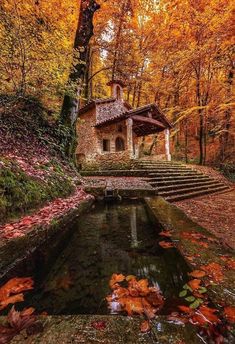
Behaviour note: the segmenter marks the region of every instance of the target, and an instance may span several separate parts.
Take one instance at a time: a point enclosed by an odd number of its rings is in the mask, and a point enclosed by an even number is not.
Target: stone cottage
[[[156,104],[150,104],[134,109],[123,99],[123,89],[125,85],[120,80],[113,80],[108,84],[111,88],[111,98],[93,100],[79,110],[79,118],[77,124],[77,133],[78,141],[76,153],[77,163],[80,168],[90,166],[96,167],[102,165],[118,166],[122,164],[127,165],[131,160],[139,158],[140,137],[165,131],[165,137],[166,161],[171,159],[169,147],[169,131],[172,126],[165,116],[157,106]]]

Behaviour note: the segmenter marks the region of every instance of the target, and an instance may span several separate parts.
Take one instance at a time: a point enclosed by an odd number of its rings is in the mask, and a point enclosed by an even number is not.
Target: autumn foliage
[[[147,319],[141,325],[141,332],[148,332],[150,328],[148,320],[153,319],[162,307],[164,303],[164,299],[159,289],[155,287],[150,287],[147,279],[143,279],[137,280],[135,276],[129,275],[130,276],[125,276],[121,274],[113,274],[110,280],[109,285],[112,291],[112,293],[106,297],[110,311],[116,313],[121,312],[125,313],[130,316],[137,315],[145,315]]]
[[[26,330],[27,334],[37,333],[42,331],[43,328],[41,323],[39,322],[34,314],[35,310],[33,307],[25,308],[21,311],[16,311],[14,305],[8,313],[6,321],[4,325],[0,325],[0,343],[5,344],[9,343],[13,338],[23,330]],[[2,310],[9,305],[24,301],[24,292],[28,291],[33,289],[34,283],[31,277],[16,277],[11,279],[0,288],[0,310]]]

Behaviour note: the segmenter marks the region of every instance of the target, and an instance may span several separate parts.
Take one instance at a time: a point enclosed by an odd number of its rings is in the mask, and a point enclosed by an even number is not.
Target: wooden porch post
[[[130,118],[129,117],[126,121],[127,129],[127,149],[129,152],[131,160],[132,159],[134,158],[133,149],[133,132],[132,128],[133,124],[133,120]]]
[[[171,161],[170,146],[170,132],[168,128],[166,129],[165,130],[165,149],[166,159],[167,161]]]

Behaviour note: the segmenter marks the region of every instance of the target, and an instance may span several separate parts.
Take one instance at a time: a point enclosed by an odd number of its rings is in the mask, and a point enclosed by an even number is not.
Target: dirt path
[[[193,199],[180,201],[174,203],[177,207],[181,208],[190,218],[208,230],[219,238],[220,238],[224,245],[228,246],[235,249],[235,187],[233,190],[229,192],[211,195],[200,197]]]

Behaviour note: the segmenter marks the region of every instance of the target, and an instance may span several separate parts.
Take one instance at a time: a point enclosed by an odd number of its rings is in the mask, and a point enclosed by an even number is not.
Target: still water
[[[162,230],[157,224],[150,219],[144,204],[136,202],[128,203],[123,202],[115,204],[96,204],[90,213],[82,215],[73,226],[69,239],[64,242],[64,246],[49,269],[47,265],[47,273],[43,273],[44,266],[37,272],[40,277],[36,278],[36,290],[27,296],[26,303],[35,307],[38,312],[45,311],[49,314],[108,314],[109,310],[106,303],[105,298],[109,293],[109,279],[113,273],[121,273],[125,275],[134,275],[138,278],[147,278],[152,285],[159,286],[166,300],[162,313],[166,314],[172,311],[179,301],[178,294],[187,279],[187,273],[188,269],[183,259],[175,248],[164,249],[159,246],[158,242],[165,239],[157,234]]]

